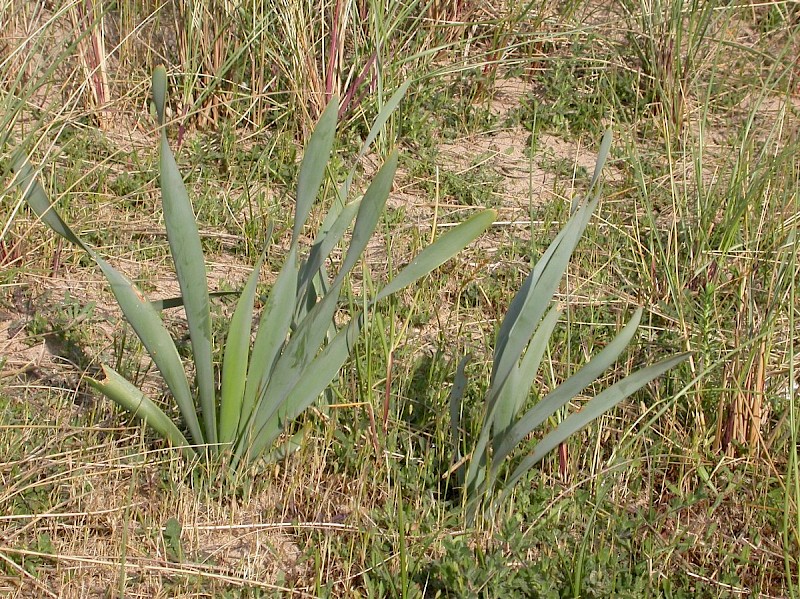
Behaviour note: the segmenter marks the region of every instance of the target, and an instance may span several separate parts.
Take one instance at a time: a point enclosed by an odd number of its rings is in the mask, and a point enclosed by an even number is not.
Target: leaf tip
[[[165,119],[166,89],[167,91],[167,74],[164,65],[159,65],[154,69],[151,88],[152,98],[156,111],[158,123],[160,126],[164,125]]]

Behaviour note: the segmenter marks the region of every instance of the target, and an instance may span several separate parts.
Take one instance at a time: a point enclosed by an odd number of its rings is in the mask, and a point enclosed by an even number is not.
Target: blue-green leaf
[[[92,378],[87,379],[92,386],[134,416],[152,428],[163,438],[169,441],[173,446],[181,448],[187,456],[194,456],[194,451],[184,436],[167,415],[148,397],[108,365],[103,365],[103,370],[106,378],[102,382]]]
[[[631,374],[599,394],[587,403],[580,411],[571,415],[563,421],[537,444],[533,452],[520,463],[503,486],[504,490],[497,503],[498,505],[503,502],[519,479],[561,443],[641,388],[659,376],[687,359],[692,352],[686,352],[666,359],[656,364],[644,368]]]
[[[307,219],[325,175],[327,165],[331,154],[336,128],[339,106],[338,97],[334,96],[323,112],[310,138],[304,154],[298,177],[297,194],[294,225],[292,239],[292,245],[296,244]]]
[[[215,392],[211,339],[210,305],[205,262],[195,216],[179,170],[168,144],[165,132],[161,131],[160,170],[159,177],[162,193],[162,202],[167,235],[183,300],[192,346],[193,356],[206,437],[212,445],[217,443]]]
[[[534,430],[592,383],[614,363],[631,342],[641,319],[642,310],[640,307],[622,330],[608,345],[580,369],[547,395],[521,418],[514,425],[499,441],[493,459],[493,467],[498,467],[505,456],[509,455],[514,448]]]
[[[255,294],[260,272],[264,259],[262,255],[250,276],[231,319],[225,344],[220,399],[219,443],[228,444],[234,442],[242,416],[242,407],[247,375]]]

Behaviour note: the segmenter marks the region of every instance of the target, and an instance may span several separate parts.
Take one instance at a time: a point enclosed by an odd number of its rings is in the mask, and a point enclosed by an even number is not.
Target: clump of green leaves
[[[265,255],[261,256],[242,291],[228,328],[221,371],[217,377],[213,361],[210,299],[204,258],[193,208],[166,136],[164,113],[166,102],[166,71],[160,66],[153,75],[153,97],[160,128],[160,182],[166,231],[182,297],[175,303],[149,302],[131,281],[112,267],[66,225],[51,205],[25,156],[17,153],[14,166],[29,205],[51,229],[88,252],[104,273],[122,311],[157,366],[182,416],[176,425],[156,403],[107,364],[103,366],[104,380],[89,379],[90,383],[110,399],[151,426],[161,436],[193,457],[197,454],[227,455],[233,467],[250,464],[272,449],[278,455],[296,445],[297,437],[278,448],[273,447],[285,428],[320,396],[346,361],[365,321],[365,314],[355,314],[341,327],[334,320],[345,279],[360,259],[378,223],[390,191],[398,161],[397,151],[391,153],[361,198],[347,201],[356,169],[342,183],[305,259],[301,258],[300,237],[324,180],[335,136],[339,103],[335,97],[323,112],[306,149],[298,176],[295,216],[290,246],[262,313],[252,345],[251,332],[257,283]],[[369,299],[362,301],[367,313],[380,301],[418,280],[447,261],[483,232],[494,221],[495,211],[484,210],[437,239]],[[160,307],[183,304],[190,336],[195,384],[191,386],[174,341],[161,320]],[[405,84],[390,98],[372,126],[358,158],[364,155],[405,93]],[[336,277],[329,278],[325,264],[352,224],[351,236]]]
[[[608,130],[604,136],[587,196],[573,203],[572,216],[542,256],[513,300],[499,330],[494,354],[490,385],[486,397],[486,410],[479,437],[469,457],[464,483],[468,519],[472,520],[478,512],[491,513],[508,497],[517,482],[547,454],[570,436],[595,420],[622,400],[688,357],[686,352],[635,372],[597,395],[541,439],[530,454],[521,459],[508,477],[498,483],[498,473],[517,448],[531,433],[596,380],[620,355],[632,340],[642,314],[641,307],[618,336],[578,371],[519,417],[562,309],[552,300],[571,257],[599,201],[599,177],[611,147],[611,134]],[[450,401],[452,432],[455,444],[455,460],[461,462],[460,414],[462,397],[467,383],[464,375],[465,357],[459,365]]]

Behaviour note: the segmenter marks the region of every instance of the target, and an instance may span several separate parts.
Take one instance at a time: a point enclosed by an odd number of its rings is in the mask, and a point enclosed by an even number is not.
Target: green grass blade
[[[182,448],[187,455],[194,455],[192,448],[181,432],[167,415],[148,397],[139,389],[130,383],[121,375],[108,365],[102,365],[105,378],[103,382],[89,377],[88,382],[97,390],[152,428],[163,438],[176,447]]]
[[[210,305],[205,262],[195,216],[179,170],[168,144],[166,134],[162,129],[161,136],[160,167],[159,177],[166,230],[184,305],[192,347],[200,402],[207,440],[212,444],[217,444],[217,438],[214,372],[212,355]]]
[[[226,338],[223,362],[220,401],[219,442],[225,444],[232,443],[236,436],[242,415],[242,408],[246,382],[255,293],[264,258],[263,254],[250,276],[231,319]]]
[[[298,176],[297,194],[295,216],[292,239],[292,245],[296,244],[303,227],[310,213],[311,208],[316,198],[325,175],[327,165],[330,157],[337,125],[337,116],[339,108],[338,97],[334,96],[323,112],[318,122],[306,148]]]
[[[376,303],[404,288],[426,275],[443,264],[463,249],[488,228],[489,228],[496,218],[496,211],[489,209],[478,213],[441,236],[432,244],[424,249],[383,288],[378,293],[374,301]]]
[[[641,320],[642,310],[640,307],[631,319],[612,341],[579,370],[546,396],[522,417],[500,441],[493,457],[493,467],[497,468],[504,458],[510,454],[519,443],[548,418],[592,383],[614,363],[631,342]]]
[[[623,400],[659,376],[687,359],[692,353],[686,352],[666,359],[656,364],[644,368],[629,375],[593,398],[578,412],[571,415],[563,421],[537,444],[533,452],[520,463],[503,486],[503,491],[496,505],[502,503],[518,481],[551,451],[573,434],[589,424]]]

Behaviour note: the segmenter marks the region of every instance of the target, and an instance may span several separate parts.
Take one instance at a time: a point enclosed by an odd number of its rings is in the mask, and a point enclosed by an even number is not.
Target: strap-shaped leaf
[[[154,309],[160,312],[167,309],[182,307],[184,303],[182,295],[177,297],[165,298],[158,300],[149,300]],[[225,297],[233,295],[239,295],[241,292],[237,290],[235,291],[218,291],[209,293],[210,298],[214,298]]]
[[[363,197],[357,205],[356,221],[344,260],[336,277],[330,286],[338,286],[357,263],[367,246],[375,230],[391,190],[398,162],[398,153],[393,152],[375,176]],[[323,261],[343,235],[352,218],[352,212],[356,207],[352,203],[339,209],[340,213],[330,226],[330,230],[322,237],[318,236],[308,261],[301,270],[298,292],[298,317],[302,317],[313,305],[317,292],[327,287],[326,281],[322,280],[325,274]],[[317,285],[309,287],[314,278],[318,278]]]
[[[338,305],[342,283],[339,283],[321,300],[316,304],[291,335],[275,365],[259,406],[262,422],[266,419],[263,414],[272,415],[276,409],[287,397],[289,392],[301,377],[308,375],[307,368],[321,348]]]
[[[292,240],[293,245],[297,243],[303,227],[309,215],[325,175],[326,169],[331,153],[336,129],[339,106],[338,96],[334,96],[323,112],[310,138],[304,154],[298,178],[296,206]]]
[[[239,434],[243,435],[253,416],[260,398],[263,394],[270,379],[277,359],[287,339],[295,307],[294,302],[297,285],[297,249],[295,245],[290,249],[283,266],[271,290],[261,316],[250,360],[239,428]]]
[[[612,139],[610,129],[603,137],[589,191],[594,191],[594,199],[585,203],[573,202],[571,218],[559,233],[539,260],[512,301],[499,330],[494,354],[490,387],[487,396],[486,416],[467,471],[465,483],[468,500],[468,519],[472,518],[483,495],[492,481],[486,479],[487,456],[486,451],[494,430],[506,431],[503,425],[511,422],[509,416],[519,401],[519,395],[515,400],[512,390],[516,385],[528,391],[530,383],[523,387],[518,366],[522,356],[550,303],[572,255],[599,201],[599,178],[609,153]],[[498,413],[498,402],[502,420],[495,427],[495,419]],[[502,445],[504,439],[497,439],[498,443]]]
[[[51,204],[32,167],[23,154],[15,154],[14,167],[19,181],[25,192],[24,198],[41,220],[58,234],[87,251],[98,265],[111,286],[112,291],[124,315],[144,345],[163,377],[175,399],[195,444],[199,445],[205,442],[199,423],[183,365],[171,336],[164,326],[158,313],[128,278],[118,272],[75,234],[66,224]]]
[[[607,129],[604,133],[598,153],[595,167],[591,181],[589,191],[593,191],[598,183],[602,170],[609,154],[613,139],[612,129]]]
[[[205,438],[214,446],[217,442],[216,405],[213,360],[212,355],[210,305],[205,261],[195,215],[174,156],[169,146],[164,126],[167,89],[165,68],[161,66],[154,70],[152,85],[153,99],[157,110],[160,129],[159,181],[162,193],[162,205],[167,236],[182,296],[191,342],[201,409],[205,426]]]
[[[571,203],[571,215],[575,212],[582,203],[588,202],[589,197],[593,194],[596,198],[599,194],[600,188],[598,184],[602,170],[609,154],[612,142],[612,130],[608,128],[605,132],[599,149],[595,167],[589,187],[585,195],[576,196]]]
[[[352,236],[343,262],[337,275],[332,284],[334,288],[344,281],[345,276],[349,273],[361,257],[369,242],[376,228],[391,190],[398,162],[398,155],[396,151],[391,153],[379,171],[375,175],[360,204]]]
[[[451,438],[453,446],[453,463],[458,464],[462,458],[461,447],[461,434],[460,429],[461,425],[462,405],[463,396],[465,392],[468,380],[465,375],[465,369],[472,357],[470,353],[461,358],[457,366],[452,389],[449,398],[449,407],[451,431]],[[457,477],[458,482],[463,476],[463,470],[459,467]]]
[[[572,255],[589,222],[591,216],[599,201],[596,196],[593,201],[581,206],[555,238],[536,265],[513,300],[499,331],[493,364],[492,381],[487,400],[490,410],[497,395],[504,386],[504,380],[519,361],[521,353],[527,345],[545,310],[550,303]],[[611,141],[611,131],[607,130],[602,140],[590,188],[595,188],[609,152]]]
[[[540,323],[530,341],[520,364],[514,368],[501,389],[494,418],[491,423],[494,436],[493,444],[497,445],[506,435],[516,416],[522,408],[529,394],[531,386],[538,370],[550,337],[561,313],[557,306],[552,306],[548,313]]]
[[[151,91],[153,100],[156,110],[158,124],[162,127],[165,123],[165,109],[167,89],[167,76],[165,66],[159,65],[154,69],[151,86]]]
[[[330,288],[340,288],[346,276],[360,259],[376,228],[391,189],[398,162],[397,152],[393,152],[375,176],[359,204],[353,233],[348,245],[344,260],[334,281],[330,284]],[[302,317],[313,305],[319,290],[330,294],[326,281],[322,280],[324,269],[320,259],[322,256],[321,252],[309,258],[315,261],[301,270],[301,276],[307,281],[298,288],[298,303],[297,316]],[[328,243],[336,241],[335,237],[343,235],[342,226],[350,223],[352,207],[348,206],[342,209],[342,215],[346,220],[338,217],[332,227],[336,229]],[[309,284],[317,278],[317,284],[309,289]],[[332,245],[330,249],[319,247],[328,251],[332,251]]]
[[[356,163],[350,170],[347,177],[338,190],[333,202],[324,220],[314,244],[308,261],[301,271],[298,298],[306,294],[310,281],[316,277],[325,278],[324,269],[324,262],[332,249],[340,239],[334,236],[331,230],[333,225],[340,216],[340,212],[348,205],[346,202],[360,159],[365,156],[370,147],[404,96],[412,80],[406,80],[395,92],[379,113],[368,134],[362,146],[356,159]],[[330,249],[326,251],[318,246],[324,241]],[[327,233],[331,231],[331,236]]]
[[[264,258],[263,254],[251,274],[231,319],[225,344],[220,400],[219,442],[225,444],[232,443],[236,436],[241,418],[248,366],[248,359],[256,288]]]
[[[108,365],[103,365],[105,380],[101,381],[91,378],[87,379],[92,386],[134,416],[152,428],[163,438],[169,441],[172,445],[183,449],[187,456],[194,457],[194,451],[184,436],[167,415],[148,397],[139,389],[130,383],[121,375]]]
[[[356,315],[313,360],[306,370],[306,375],[297,379],[289,395],[290,399],[281,404],[263,423],[256,431],[250,440],[248,455],[251,462],[258,458],[266,448],[272,445],[282,431],[285,423],[294,419],[318,399],[321,393],[327,388],[351,353],[360,332],[363,322],[363,315]]]
[[[512,302],[500,328],[493,364],[492,381],[487,403],[492,404],[494,395],[501,387],[505,379],[520,357],[538,323],[549,306],[569,263],[570,259],[588,224],[591,215],[598,203],[596,199],[586,205],[581,207],[565,226],[536,265]]]
[[[215,391],[211,338],[210,304],[204,255],[195,217],[186,189],[166,137],[166,133],[162,130],[161,135],[160,168],[159,179],[162,192],[162,204],[167,235],[183,300],[192,347],[195,371],[206,437],[212,445],[217,443]]]
[[[384,127],[390,116],[394,112],[410,86],[411,80],[409,79],[401,85],[383,107],[374,122],[367,136],[360,149],[354,165],[340,188],[339,193],[340,200],[344,202],[349,194],[350,189],[359,163],[366,154],[374,141]]]
[[[520,442],[547,419],[591,384],[616,361],[623,351],[629,346],[638,327],[643,310],[639,308],[631,319],[607,346],[580,369],[548,394],[521,418],[517,422],[508,433],[499,440],[493,458],[493,467],[498,467],[504,458],[509,455]]]
[[[308,424],[288,439],[270,451],[264,458],[264,463],[271,464],[285,460],[287,457],[301,449],[303,442],[308,435],[311,429],[310,423]]]
[[[44,223],[60,236],[85,250],[87,246],[61,218],[55,208],[51,204],[48,196],[38,179],[36,172],[21,149],[17,149],[11,156],[12,170],[15,172],[18,184],[23,191],[23,198],[39,218]]]
[[[193,399],[186,376],[185,370],[172,338],[166,329],[159,315],[136,288],[133,283],[94,253],[90,252],[103,272],[123,313],[150,355],[168,386],[179,407],[182,416],[197,446],[206,442],[200,427]]]
[[[523,352],[545,311],[550,304],[556,289],[567,267],[571,255],[581,236],[596,205],[596,200],[578,211],[558,234],[529,275],[513,300],[504,319],[499,332],[493,362],[492,378],[486,401],[486,415],[468,467],[465,481],[468,496],[478,493],[477,481],[484,478],[482,473],[486,466],[486,450],[489,445],[498,402],[510,374],[518,363]]]
[[[405,95],[411,83],[411,79],[408,79],[400,85],[383,107],[374,122],[359,152],[357,161],[364,157],[369,148],[382,130],[391,115],[396,109],[402,99]]]
[[[503,486],[503,491],[496,504],[502,503],[510,492],[517,481],[550,452],[569,437],[595,420],[622,401],[659,376],[687,359],[692,352],[684,352],[637,371],[605,390],[593,398],[578,412],[571,415],[563,421],[537,444],[533,452],[520,463]]]
[[[338,212],[338,216],[329,223],[328,218],[333,212],[329,212],[310,251],[308,259],[300,270],[298,289],[298,304],[306,294],[308,286],[315,276],[320,276],[320,270],[328,259],[332,251],[342,238],[356,216],[361,201],[357,200],[346,205]]]
[[[549,302],[588,223],[591,216],[599,201],[599,192],[598,181],[610,151],[613,133],[608,129],[603,136],[589,190],[595,193],[594,199],[585,203],[573,202],[572,211],[573,215],[542,256],[512,302],[499,330],[492,372],[492,385],[501,384],[516,362],[530,335],[546,308],[543,302]]]
[[[375,298],[375,303],[384,299],[422,278],[454,256],[492,225],[496,217],[496,211],[489,209],[480,212],[450,230],[436,239],[433,244],[426,247],[385,286],[378,293]]]
[[[250,444],[255,442],[261,431],[281,410],[285,410],[285,403],[301,400],[288,394],[301,378],[312,376],[309,365],[319,351],[323,342],[337,306],[338,295],[342,285],[338,285],[314,307],[300,324],[284,347],[274,366],[264,387],[259,389],[254,410],[235,453],[235,461],[239,461],[246,453],[254,455]]]

